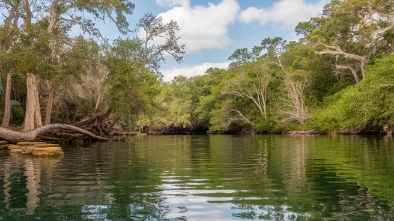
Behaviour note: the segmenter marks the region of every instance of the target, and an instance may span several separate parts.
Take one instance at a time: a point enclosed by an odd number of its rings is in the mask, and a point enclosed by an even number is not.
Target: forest
[[[74,135],[64,130],[80,128],[97,136],[104,137],[122,131],[131,131],[155,134],[198,134],[213,133],[230,134],[253,133],[282,133],[292,131],[306,131],[310,133],[374,133],[391,132],[394,125],[394,3],[390,0],[333,0],[325,6],[322,16],[298,24],[295,31],[300,38],[296,41],[287,41],[280,37],[262,39],[252,48],[240,48],[229,55],[230,65],[225,69],[209,68],[203,76],[190,77],[177,76],[170,82],[163,82],[160,67],[167,58],[181,62],[185,46],[180,44],[177,34],[179,28],[175,20],[165,24],[161,18],[148,13],[132,28],[125,17],[132,14],[135,4],[125,0],[92,1],[76,0],[0,0],[4,18],[0,27],[0,71],[1,75],[0,94],[1,99],[0,108],[1,124],[0,137],[4,138],[4,131],[16,131],[27,132],[47,126],[52,134],[45,137],[80,137],[81,134]],[[146,37],[121,37],[111,42],[99,30],[95,24],[96,20],[109,20],[115,23],[122,35],[143,28]],[[70,30],[76,26],[83,30],[84,34],[76,37],[70,36]],[[60,125],[72,125],[73,128],[61,128]]]

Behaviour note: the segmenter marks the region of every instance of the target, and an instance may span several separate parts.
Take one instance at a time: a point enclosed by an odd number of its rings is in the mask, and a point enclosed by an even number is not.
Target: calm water
[[[5,152],[0,152],[0,220],[216,220],[394,220],[394,139],[385,137],[331,136],[281,136],[277,135],[235,136],[136,136],[132,142],[120,142],[116,141],[94,144],[90,146],[64,146],[65,156],[58,159],[10,156]]]

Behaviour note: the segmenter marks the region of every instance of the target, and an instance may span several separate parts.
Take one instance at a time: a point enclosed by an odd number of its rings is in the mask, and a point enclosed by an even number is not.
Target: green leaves
[[[141,39],[139,38],[135,39],[142,43],[141,48],[143,49],[141,55],[146,64],[147,64],[159,74],[160,63],[165,61],[165,55],[170,55],[178,62],[182,62],[182,55],[186,52],[184,51],[185,45],[179,45],[179,37],[176,35],[179,30],[178,24],[172,20],[167,23],[163,23],[162,17],[156,17],[151,14],[145,14],[140,20],[137,27],[143,30],[145,37]]]
[[[384,125],[393,125],[394,121],[393,117],[394,111],[394,106],[392,105],[394,101],[394,85],[391,83],[394,82],[394,56],[392,55],[384,59],[378,59],[374,65],[369,66],[368,70],[369,78],[362,81],[358,85],[349,87],[326,100],[327,105],[322,109],[315,110],[312,114],[312,121],[308,123],[312,128],[325,131],[350,132],[378,132],[382,129]]]

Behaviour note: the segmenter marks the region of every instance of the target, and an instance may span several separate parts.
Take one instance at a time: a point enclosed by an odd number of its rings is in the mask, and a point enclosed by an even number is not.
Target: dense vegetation
[[[240,48],[228,57],[232,62],[227,69],[208,69],[204,75],[190,78],[179,76],[169,83],[161,81],[160,64],[169,55],[181,62],[184,46],[178,44],[176,21],[164,24],[160,18],[147,14],[136,26],[145,30],[146,38],[121,38],[109,43],[95,27],[92,21],[76,16],[81,12],[89,12],[98,18],[114,20],[123,34],[129,31],[124,15],[131,14],[134,5],[128,1],[113,0],[104,8],[81,1],[55,1],[49,6],[44,0],[42,4],[33,4],[29,7],[23,7],[28,0],[0,1],[1,6],[7,9],[9,13],[0,28],[1,35],[0,70],[2,77],[3,120],[2,127],[24,123],[22,130],[30,130],[41,125],[35,117],[41,119],[41,111],[46,114],[45,123],[56,122],[75,124],[88,115],[103,112],[110,113],[110,122],[116,122],[122,129],[158,133],[242,133],[255,132],[266,133],[296,130],[314,130],[326,132],[378,132],[394,126],[394,56],[393,52],[394,34],[394,3],[390,0],[333,0],[325,6],[322,16],[299,24],[295,30],[301,37],[298,41],[287,42],[280,37],[264,39],[252,49]],[[69,37],[69,30],[76,24],[92,36]],[[159,36],[166,36],[167,41],[161,44],[154,43]],[[115,9],[118,17],[106,13]],[[32,19],[32,10],[37,17]],[[25,22],[21,25],[17,22],[21,20]],[[29,121],[35,122],[28,126]]]

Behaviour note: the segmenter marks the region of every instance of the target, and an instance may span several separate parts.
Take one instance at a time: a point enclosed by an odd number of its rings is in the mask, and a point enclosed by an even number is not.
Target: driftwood
[[[108,108],[106,112],[101,113],[97,113],[87,116],[80,121],[74,124],[76,126],[83,129],[91,132],[99,136],[108,136],[113,134],[114,126],[117,122],[113,120],[108,120],[108,118],[111,112],[112,112],[112,108]]]
[[[49,124],[51,125],[46,125],[27,132],[23,132],[15,131],[7,129],[0,127],[0,138],[2,138],[10,142],[15,143],[19,141],[32,141],[36,139],[42,134],[44,134],[49,131],[58,130],[68,130],[76,132],[80,134],[86,135],[97,140],[108,141],[108,139],[104,137],[100,136],[98,136],[88,131],[75,126],[64,124]]]

